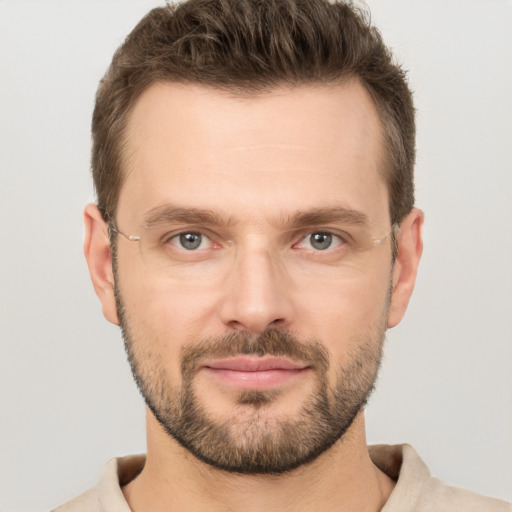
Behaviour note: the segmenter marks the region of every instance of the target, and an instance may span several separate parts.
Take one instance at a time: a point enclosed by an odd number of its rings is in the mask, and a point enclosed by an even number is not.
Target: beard
[[[172,386],[161,358],[151,350],[151,339],[136,339],[119,290],[116,285],[116,298],[119,320],[132,373],[146,404],[166,432],[170,436],[200,460],[218,469],[245,474],[278,474],[290,471],[316,458],[343,437],[365,405],[374,387],[380,365],[385,334],[388,305],[377,323],[365,336],[350,345],[357,347],[350,356],[349,362],[334,369],[336,374],[335,384],[329,385],[327,374],[332,364],[329,355],[321,343],[314,339],[302,340],[289,331],[271,328],[258,335],[237,331],[219,337],[195,341],[184,348],[180,353],[181,386]],[[284,357],[306,363],[314,373],[313,391],[304,398],[300,411],[291,418],[280,418],[269,410],[281,394],[281,390],[240,391],[236,398],[236,405],[224,419],[220,420],[211,417],[196,390],[195,378],[203,360],[235,357],[239,355]]]

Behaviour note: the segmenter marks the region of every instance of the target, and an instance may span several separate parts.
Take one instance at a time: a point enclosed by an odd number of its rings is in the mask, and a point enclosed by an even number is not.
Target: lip
[[[252,358],[248,357],[236,357],[220,360],[215,360],[204,364],[205,367],[217,370],[226,370],[246,372],[254,372],[276,370],[298,370],[306,368],[308,366],[285,358],[273,357]]]
[[[310,370],[309,366],[302,363],[295,362],[285,358],[273,357],[254,358],[248,357],[237,357],[227,359],[208,361],[201,368],[207,375],[224,383],[240,389],[251,390],[262,390],[275,388],[285,384]]]

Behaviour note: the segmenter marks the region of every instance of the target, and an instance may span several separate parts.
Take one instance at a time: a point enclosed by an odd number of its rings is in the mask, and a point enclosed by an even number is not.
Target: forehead
[[[118,213],[134,221],[150,209],[167,203],[225,211],[229,215],[272,212],[312,208],[344,206],[363,211],[369,217],[387,214],[387,194],[381,172],[383,140],[379,119],[372,101],[365,89],[356,80],[342,85],[278,88],[256,95],[238,96],[203,86],[162,83],[154,84],[143,93],[133,108],[128,121],[124,160],[125,180],[120,195]]]

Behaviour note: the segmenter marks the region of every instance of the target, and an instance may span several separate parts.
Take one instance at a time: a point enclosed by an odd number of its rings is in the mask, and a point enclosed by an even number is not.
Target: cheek
[[[130,269],[130,273],[119,271],[119,286],[128,321],[132,335],[135,340],[144,340],[152,345],[152,350],[157,350],[162,355],[172,355],[176,360],[182,347],[191,341],[211,334],[209,330],[209,322],[216,302],[214,289],[210,286],[195,286],[183,280],[173,280],[156,279],[143,268],[138,272],[134,262],[129,262],[121,268]]]
[[[316,289],[302,295],[301,304],[302,314],[298,315],[299,321],[298,330],[305,335],[315,337],[322,342],[335,359],[342,362],[349,360],[355,348],[374,337],[377,330],[381,331],[386,322],[387,314],[389,287],[389,271],[376,273],[367,273],[354,279],[332,280],[321,289]]]

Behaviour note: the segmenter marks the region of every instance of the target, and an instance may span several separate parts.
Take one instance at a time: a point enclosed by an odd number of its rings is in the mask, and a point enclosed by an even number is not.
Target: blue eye
[[[303,249],[312,249],[316,251],[325,251],[332,248],[336,247],[342,244],[343,242],[342,238],[339,236],[329,232],[312,232],[302,239],[296,246]]]
[[[332,234],[328,233],[314,233],[309,235],[310,239],[310,243],[312,247],[318,250],[323,250],[327,249],[332,245],[333,239]]]
[[[170,243],[181,249],[184,249],[188,251],[194,251],[194,250],[207,248],[211,241],[204,235],[200,233],[194,232],[184,232],[186,233],[181,233],[174,236],[170,239]]]

